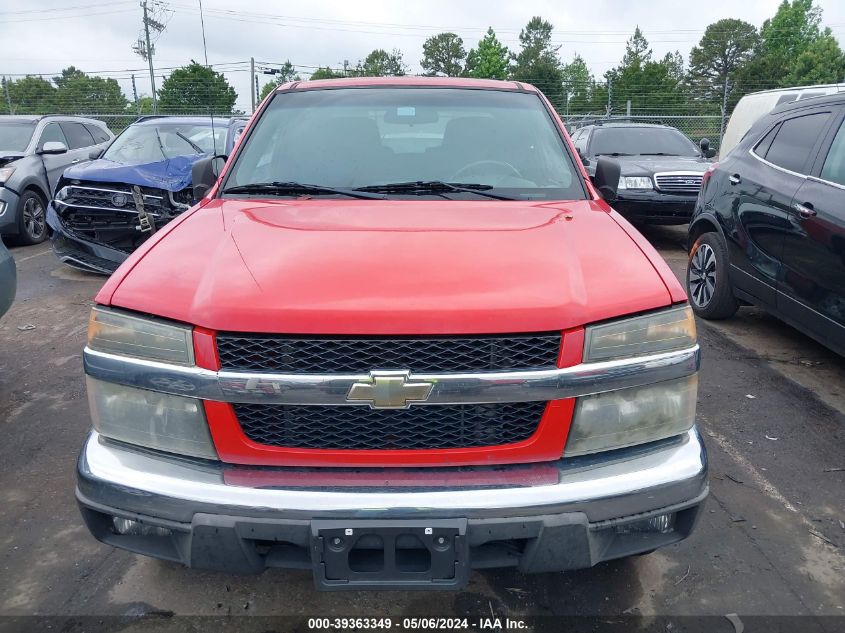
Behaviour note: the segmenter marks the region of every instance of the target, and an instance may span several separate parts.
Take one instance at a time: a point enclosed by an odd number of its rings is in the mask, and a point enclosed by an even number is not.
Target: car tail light
[[[718,168],[719,163],[714,161],[703,174],[702,179],[701,188],[703,189],[709,180],[714,171]]]

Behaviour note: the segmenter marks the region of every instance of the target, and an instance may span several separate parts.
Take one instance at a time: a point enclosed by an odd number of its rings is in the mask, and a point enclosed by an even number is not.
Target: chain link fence
[[[628,121],[659,124],[675,127],[697,144],[701,138],[707,138],[712,148],[719,150],[722,119],[721,115],[613,115],[609,116],[577,115],[567,117],[561,114],[567,128],[570,133],[579,128],[596,121],[611,122],[617,121],[622,122]]]
[[[721,120],[721,115],[634,115],[630,116],[622,115],[601,116],[591,115],[567,115],[560,113],[567,129],[570,133],[583,126],[596,121],[634,121],[667,125],[677,128],[697,144],[701,138],[708,138],[711,142],[711,147],[718,150],[720,138]],[[64,113],[76,116],[83,116],[103,121],[113,133],[118,134],[138,119],[140,115],[122,113],[106,114]],[[227,121],[234,115],[226,114],[221,114],[213,116],[223,122]],[[157,116],[209,116],[193,114],[179,115],[170,114]]]

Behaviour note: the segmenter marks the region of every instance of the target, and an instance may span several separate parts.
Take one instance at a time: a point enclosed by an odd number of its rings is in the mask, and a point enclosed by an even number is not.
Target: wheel
[[[728,272],[728,258],[725,246],[717,233],[712,232],[701,235],[691,249],[686,278],[688,294],[693,311],[699,316],[706,319],[728,319],[738,311],[739,304],[733,293]]]
[[[20,206],[19,221],[19,232],[15,239],[18,243],[25,245],[31,245],[43,242],[47,236],[46,213],[45,203],[39,194],[31,190],[27,190],[21,196],[19,202]]]

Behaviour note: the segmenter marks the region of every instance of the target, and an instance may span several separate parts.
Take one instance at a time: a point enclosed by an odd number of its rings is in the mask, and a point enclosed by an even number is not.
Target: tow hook
[[[143,199],[140,189],[136,184],[132,189],[132,194],[136,209],[138,214],[140,229],[141,232],[147,232],[151,234],[155,233],[156,228],[154,219],[145,211]]]

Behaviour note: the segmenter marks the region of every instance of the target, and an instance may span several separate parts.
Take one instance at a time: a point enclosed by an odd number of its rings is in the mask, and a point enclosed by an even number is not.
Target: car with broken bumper
[[[653,248],[598,195],[612,195],[620,170],[611,160],[599,163],[593,187],[552,107],[539,91],[522,83],[442,78],[349,79],[286,84],[265,101],[221,173],[210,158],[197,162],[193,181],[203,199],[147,241],[103,286],[91,315],[84,361],[93,427],[78,460],[77,499],[91,534],[109,545],[199,568],[251,574],[273,567],[311,570],[317,589],[460,589],[474,568],[515,567],[524,572],[570,570],[653,550],[690,537],[708,492],[706,452],[695,423],[699,354],[694,321],[681,286]]]
[[[156,231],[190,207],[193,202],[191,176],[193,164],[203,157],[232,150],[236,132],[244,128],[244,118],[218,119],[207,117],[145,116],[127,128],[105,150],[92,153],[92,162],[67,169],[57,184],[55,196],[47,211],[47,221],[50,228],[53,248],[60,260],[71,267],[95,273],[110,274],[137,248]]]

